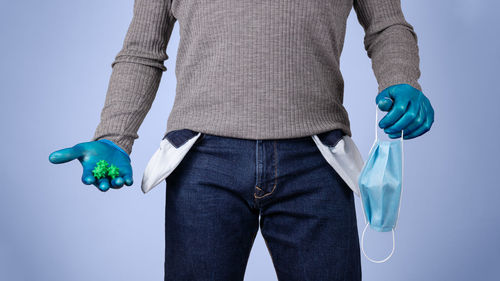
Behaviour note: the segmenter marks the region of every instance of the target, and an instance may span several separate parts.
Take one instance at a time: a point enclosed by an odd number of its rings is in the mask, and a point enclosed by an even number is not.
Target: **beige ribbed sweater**
[[[174,104],[167,121],[167,132],[184,128],[216,135],[250,139],[276,139],[301,137],[339,128],[351,136],[348,114],[343,105],[344,82],[339,67],[339,60],[343,48],[347,17],[353,7],[365,33],[364,46],[371,61],[380,91],[393,84],[406,83],[422,90],[417,81],[420,75],[417,37],[412,27],[404,18],[399,0],[253,0],[135,0],[133,17],[121,49],[112,64],[112,72],[103,110],[93,140],[110,139],[130,154],[138,130],[153,102],[165,67],[166,49],[174,24],[179,22],[180,38],[175,69],[177,82]]]

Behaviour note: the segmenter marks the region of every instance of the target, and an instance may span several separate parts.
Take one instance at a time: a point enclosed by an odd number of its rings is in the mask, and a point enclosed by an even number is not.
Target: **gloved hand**
[[[79,143],[72,147],[59,150],[54,152],[49,155],[49,160],[51,163],[58,164],[68,162],[75,159],[79,160],[83,167],[82,182],[87,185],[92,184],[97,187],[102,191],[107,191],[110,187],[115,188],[121,188],[124,184],[128,186],[133,184],[132,168],[130,164],[130,157],[124,150],[110,140],[102,139],[101,140],[88,142]],[[119,175],[110,182],[108,178],[104,178],[96,180],[92,172],[96,164],[99,160],[104,160],[110,164],[115,165],[119,170]]]
[[[429,131],[434,121],[434,111],[427,97],[422,92],[408,84],[396,84],[385,89],[377,95],[376,102],[381,111],[390,111],[380,120],[379,125],[390,138],[397,138],[401,137],[401,130],[403,130],[403,139],[409,139],[417,137]]]

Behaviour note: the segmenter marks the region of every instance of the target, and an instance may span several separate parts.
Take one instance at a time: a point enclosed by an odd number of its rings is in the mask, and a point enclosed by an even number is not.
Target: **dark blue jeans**
[[[173,281],[186,280],[210,281],[214,280],[231,281],[243,280],[250,252],[259,227],[268,248],[279,280],[294,281],[361,280],[360,251],[353,192],[323,157],[311,137],[269,140],[253,140],[225,137],[202,133],[176,169],[167,178],[165,236],[165,280]],[[176,145],[182,144],[197,133],[186,129],[171,132],[165,136]],[[317,135],[327,145],[335,145],[342,134],[335,130]]]

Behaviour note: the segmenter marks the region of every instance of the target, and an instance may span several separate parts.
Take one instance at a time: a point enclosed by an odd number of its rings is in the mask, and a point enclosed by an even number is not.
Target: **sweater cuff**
[[[388,87],[398,84],[408,84],[422,92],[422,88],[418,81],[418,76],[419,78],[420,73],[418,69],[413,69],[415,68],[410,66],[406,67],[402,66],[400,67],[392,67],[390,72],[385,72],[383,77],[378,82],[378,91],[379,93]]]

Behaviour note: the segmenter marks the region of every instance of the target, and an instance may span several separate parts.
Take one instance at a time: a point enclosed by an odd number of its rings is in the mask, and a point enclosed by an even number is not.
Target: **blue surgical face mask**
[[[365,163],[358,179],[362,203],[366,224],[362,234],[361,243],[363,253],[368,260],[377,263],[385,262],[391,257],[395,249],[394,232],[399,215],[403,178],[403,131],[400,140],[394,141],[387,141],[379,140],[377,131],[378,129],[378,107],[377,105],[375,123],[375,140],[370,151],[367,161]],[[392,231],[393,248],[389,256],[382,260],[375,260],[368,257],[365,252],[363,242],[368,225],[374,230],[381,232],[385,232]]]

